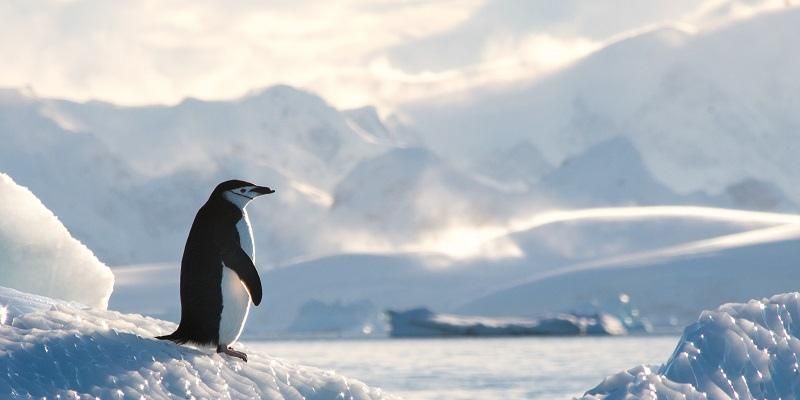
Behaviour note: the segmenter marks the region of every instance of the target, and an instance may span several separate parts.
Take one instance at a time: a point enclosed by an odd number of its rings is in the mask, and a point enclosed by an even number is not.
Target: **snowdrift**
[[[697,322],[687,327],[673,354],[666,363],[660,366],[639,366],[607,378],[597,387],[587,392],[583,399],[624,399],[631,398],[662,399],[792,399],[800,397],[800,299],[800,293],[790,293],[773,296],[769,299],[753,300],[743,304],[726,304],[713,311],[704,311]]]
[[[457,336],[493,336],[580,335],[623,335],[627,333],[626,328],[619,319],[608,314],[600,314],[593,316],[581,316],[570,314],[559,314],[537,319],[490,318],[436,313],[424,308],[418,308],[405,311],[391,311],[387,312],[390,319],[391,329],[390,335],[394,337],[434,337]]]
[[[7,175],[0,173],[0,270],[0,285],[14,288],[24,291],[69,301],[76,301],[93,307],[106,308],[113,289],[114,277],[110,269],[96,258],[92,251],[72,237],[56,216],[35,196],[27,189],[18,185]]]
[[[210,349],[196,349],[153,339],[157,335],[174,330],[174,324],[140,315],[93,309],[0,287],[0,369],[9,373],[0,375],[0,392],[15,398],[45,397],[50,398],[137,398],[160,399],[182,398],[283,399],[390,399],[379,390],[328,371],[294,365],[282,360],[251,352],[247,363],[217,355]]]

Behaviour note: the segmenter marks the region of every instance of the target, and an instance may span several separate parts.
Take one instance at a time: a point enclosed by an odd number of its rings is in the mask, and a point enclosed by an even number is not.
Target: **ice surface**
[[[664,365],[656,367],[640,366],[607,378],[597,387],[587,392],[585,399],[626,399],[630,398],[659,399],[796,399],[800,394],[800,293],[779,294],[768,299],[754,300],[741,304],[726,304],[713,311],[703,312],[697,322],[687,327],[673,354]]]
[[[0,285],[54,298],[80,302],[93,307],[105,308],[113,289],[114,277],[110,269],[97,259],[88,248],[72,237],[56,216],[49,210],[27,189],[18,185],[7,175],[0,173],[0,267],[3,271],[0,275]]]
[[[105,399],[137,398],[160,399],[182,398],[271,399],[380,399],[393,398],[377,389],[328,371],[293,365],[288,362],[250,351],[248,363],[218,355],[210,349],[197,349],[157,340],[152,337],[174,330],[174,324],[138,315],[85,308],[0,287],[0,301],[7,313],[0,327],[0,391],[14,398],[40,397],[78,399],[99,397]]]
[[[424,307],[405,311],[388,311],[391,327],[391,336],[396,337],[477,336],[583,335],[626,335],[626,329],[619,319],[608,314],[600,314],[592,316],[580,316],[569,314],[558,314],[536,319],[506,318],[493,318],[434,313]]]

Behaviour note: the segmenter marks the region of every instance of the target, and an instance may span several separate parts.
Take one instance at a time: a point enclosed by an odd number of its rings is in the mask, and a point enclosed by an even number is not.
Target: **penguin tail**
[[[173,342],[177,344],[183,344],[187,342],[188,340],[181,335],[180,335],[178,331],[176,331],[168,335],[158,336],[156,336],[156,339],[163,340],[168,340]]]

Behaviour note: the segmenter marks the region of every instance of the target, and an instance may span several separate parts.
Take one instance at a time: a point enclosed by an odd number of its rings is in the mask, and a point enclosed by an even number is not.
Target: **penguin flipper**
[[[236,273],[241,281],[243,282],[251,296],[253,302],[257,307],[262,299],[262,286],[259,274],[255,266],[249,256],[240,248],[237,246],[234,248],[229,247],[222,250],[222,259],[225,265]]]

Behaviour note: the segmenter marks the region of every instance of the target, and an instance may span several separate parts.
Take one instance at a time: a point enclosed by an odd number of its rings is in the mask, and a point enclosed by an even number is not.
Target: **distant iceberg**
[[[573,314],[557,314],[537,319],[507,318],[494,318],[435,313],[425,308],[418,308],[405,311],[388,311],[391,329],[390,336],[395,337],[436,337],[459,336],[513,336],[558,335],[572,336],[581,335],[623,335],[627,333],[624,325],[619,319],[609,314],[602,313],[591,316],[581,316]]]
[[[639,366],[606,378],[602,383],[585,394],[584,400],[613,399],[720,399],[800,399],[800,303],[800,292],[773,296],[769,299],[753,300],[743,304],[726,304],[713,311],[703,311],[698,321],[686,327],[674,353],[665,364],[658,366]]]
[[[248,363],[218,355],[211,349],[199,349],[157,340],[152,337],[174,330],[174,324],[140,315],[95,309],[0,287],[0,370],[8,372],[0,375],[0,392],[12,398],[101,398],[106,399],[127,398],[168,399],[178,398],[287,399],[393,399],[380,390],[329,371],[295,365],[250,350]]]

